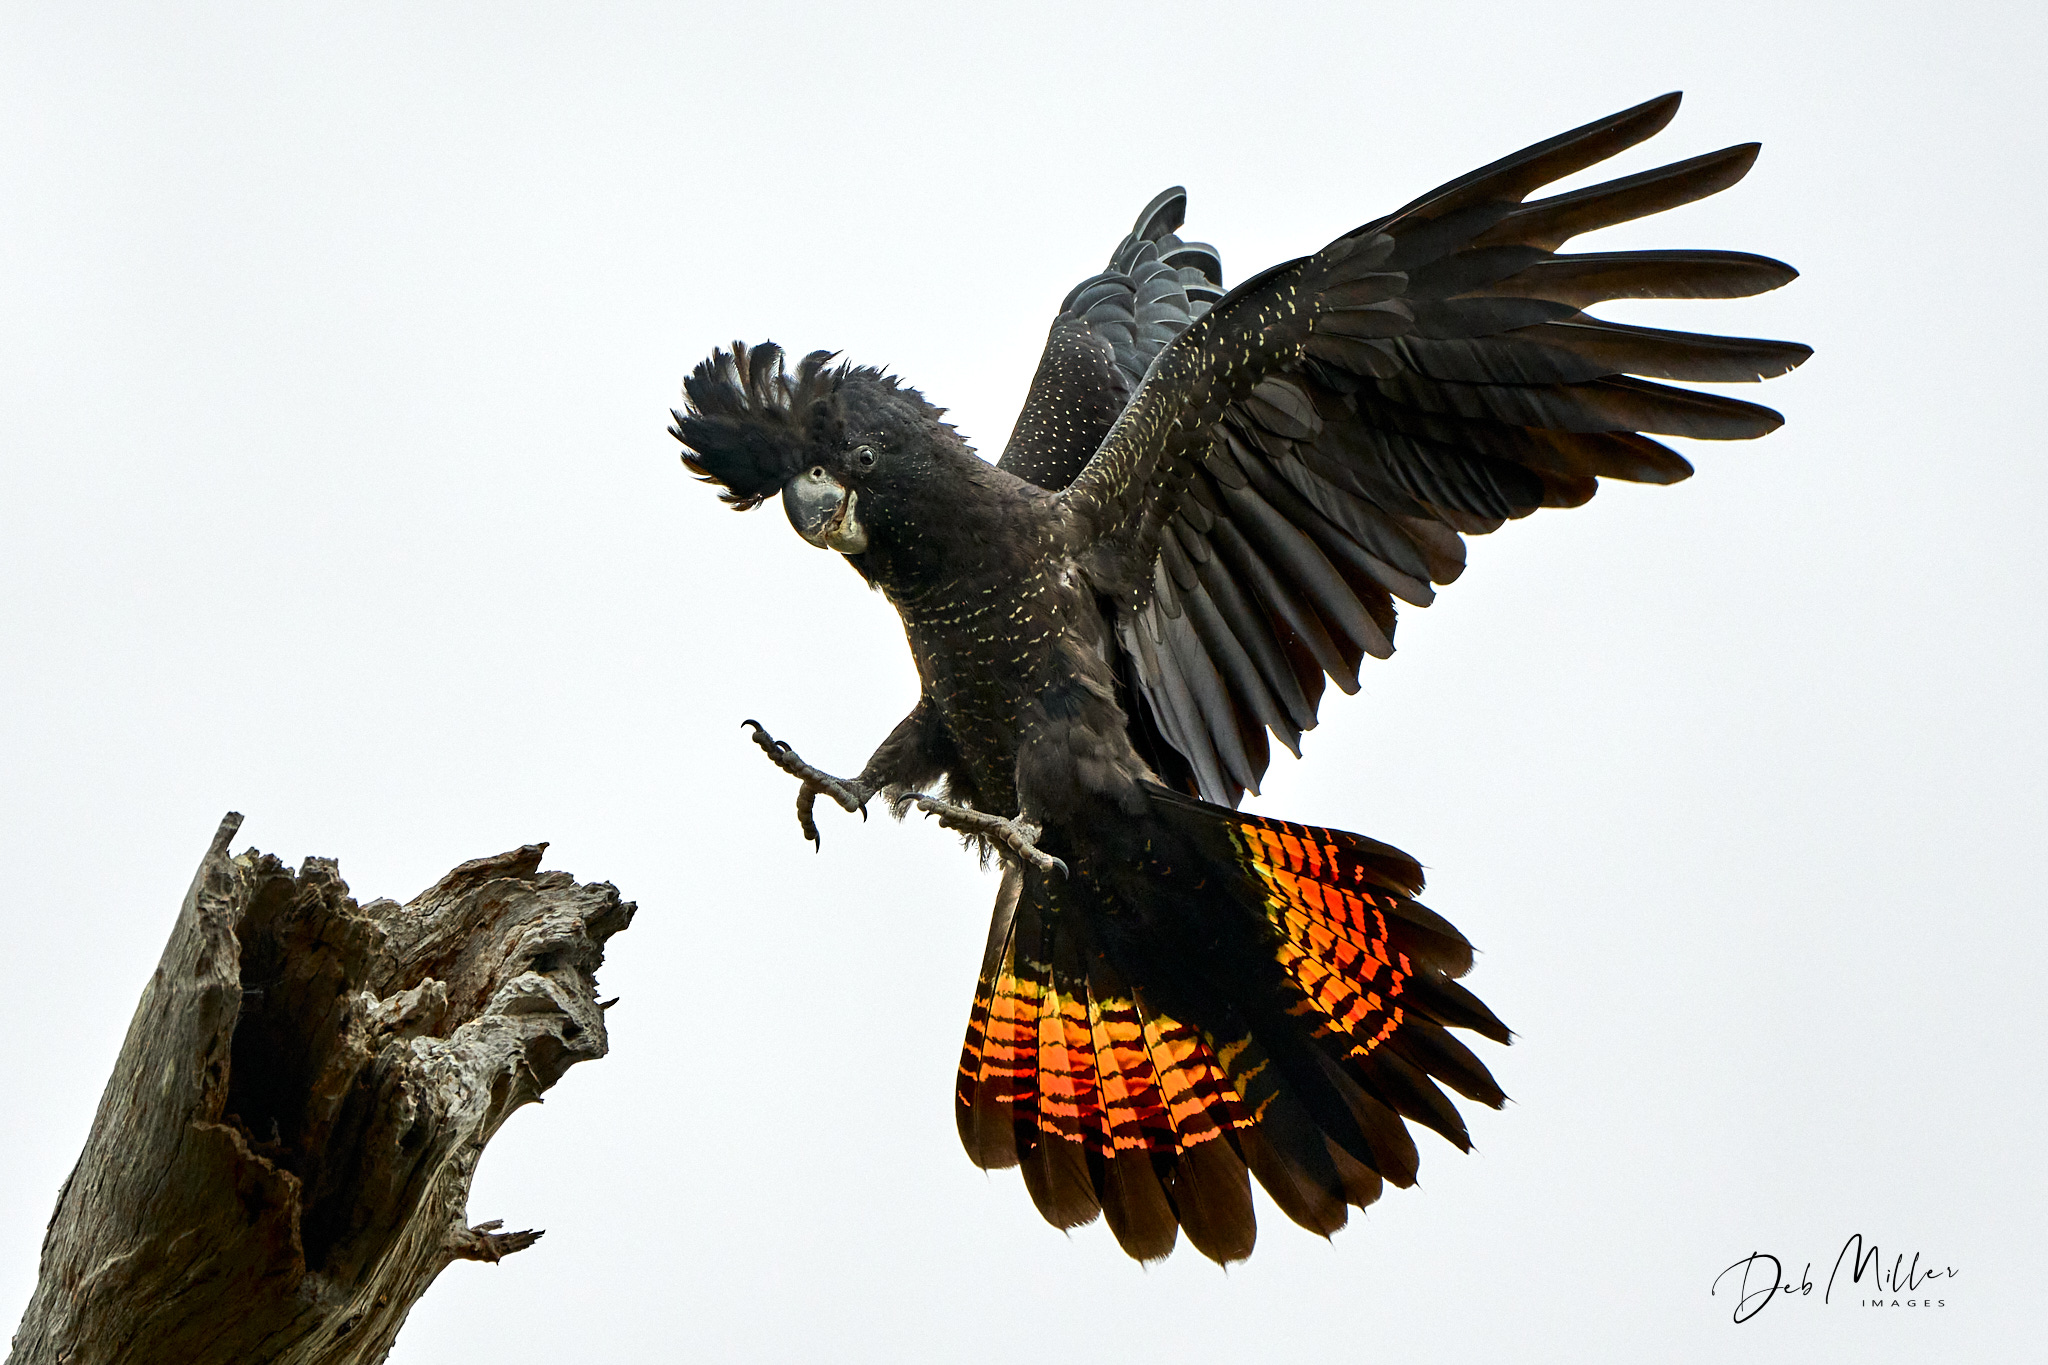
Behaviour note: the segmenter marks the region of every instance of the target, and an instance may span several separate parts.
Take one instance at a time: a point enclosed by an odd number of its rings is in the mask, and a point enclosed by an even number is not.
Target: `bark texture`
[[[228,852],[242,817],[230,813],[215,836],[139,1005],[79,1162],[63,1187],[43,1245],[38,1286],[14,1340],[9,1365],[375,1362],[385,1358],[412,1305],[452,1259],[495,1260],[540,1236],[467,1225],[466,1200],[477,1159],[509,1113],[544,1093],[575,1062],[605,1055],[607,1035],[593,980],[606,943],[635,913],[609,884],[578,885],[567,873],[538,871],[543,844],[463,864],[409,903],[353,901],[332,860],[310,859],[295,873],[269,854]]]

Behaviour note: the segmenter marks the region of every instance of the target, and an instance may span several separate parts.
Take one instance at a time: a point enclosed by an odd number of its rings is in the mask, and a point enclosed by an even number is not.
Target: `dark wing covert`
[[[1655,330],[1590,318],[1583,307],[1618,298],[1734,298],[1764,292],[1796,278],[1790,266],[1757,255],[1694,250],[1555,255],[1570,237],[1700,199],[1738,182],[1759,150],[1750,143],[1531,203],[1526,195],[1653,136],[1677,111],[1675,93],[1550,139],[1444,185],[1396,212],[1239,284],[1172,339],[1062,499],[1071,542],[1100,591],[1117,602],[1116,639],[1150,716],[1131,715],[1135,732],[1155,728],[1180,761],[1160,768],[1163,781],[1230,806],[1256,786],[1268,763],[1267,730],[1298,754],[1300,733],[1314,725],[1325,676],[1352,693],[1362,656],[1391,654],[1396,599],[1422,607],[1464,567],[1463,534],[1484,534],[1539,507],[1574,507],[1593,497],[1598,477],[1667,484],[1689,476],[1691,465],[1643,432],[1711,439],[1760,437],[1783,421],[1772,409],[1649,380],[1752,381],[1785,373],[1811,354],[1803,344]]]
[[[998,466],[1049,491],[1064,488],[1085,467],[1143,379],[1155,356],[1222,295],[1220,261],[1214,249],[1173,235],[1185,220],[1186,193],[1178,185],[1161,192],[1145,207],[1103,271],[1079,282],[1062,301],[1020,416]]]

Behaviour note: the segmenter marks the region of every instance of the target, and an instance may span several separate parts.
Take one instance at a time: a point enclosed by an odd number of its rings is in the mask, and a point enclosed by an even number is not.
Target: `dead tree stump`
[[[230,813],[201,864],[160,962],[141,999],[79,1162],[61,1190],[42,1250],[39,1283],[15,1337],[9,1365],[258,1365],[383,1361],[414,1302],[454,1258],[496,1260],[541,1236],[467,1225],[466,1198],[481,1151],[512,1110],[541,1096],[576,1062],[605,1055],[608,1040],[593,978],[607,942],[635,913],[613,887],[537,870],[545,844],[463,864],[408,904],[353,901],[332,860],[311,859],[295,874],[270,854],[228,852],[242,817]]]

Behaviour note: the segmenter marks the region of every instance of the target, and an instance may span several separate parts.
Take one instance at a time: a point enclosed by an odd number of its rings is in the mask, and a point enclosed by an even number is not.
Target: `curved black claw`
[[[774,739],[757,720],[747,719],[741,724],[753,730],[752,739],[779,768],[802,782],[797,801],[797,815],[801,832],[821,852],[822,842],[813,814],[818,794],[827,795],[849,813],[857,812],[867,820],[866,802],[872,797],[874,789],[857,779],[850,781],[837,778],[804,762],[787,743]]]
[[[1058,870],[1063,878],[1070,875],[1065,861],[1041,851],[1034,842],[1043,834],[1040,827],[1024,820],[1001,817],[933,797],[921,792],[907,792],[893,800],[892,808],[899,817],[912,804],[928,816],[937,816],[942,827],[982,839],[1006,852],[1018,861],[1027,863],[1043,871]]]

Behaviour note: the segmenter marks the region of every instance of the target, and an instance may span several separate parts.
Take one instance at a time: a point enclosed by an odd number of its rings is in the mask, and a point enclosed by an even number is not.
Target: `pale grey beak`
[[[791,480],[783,491],[783,503],[792,527],[810,544],[848,554],[859,553],[867,548],[867,534],[857,518],[856,493],[842,485],[821,466],[815,466]]]

